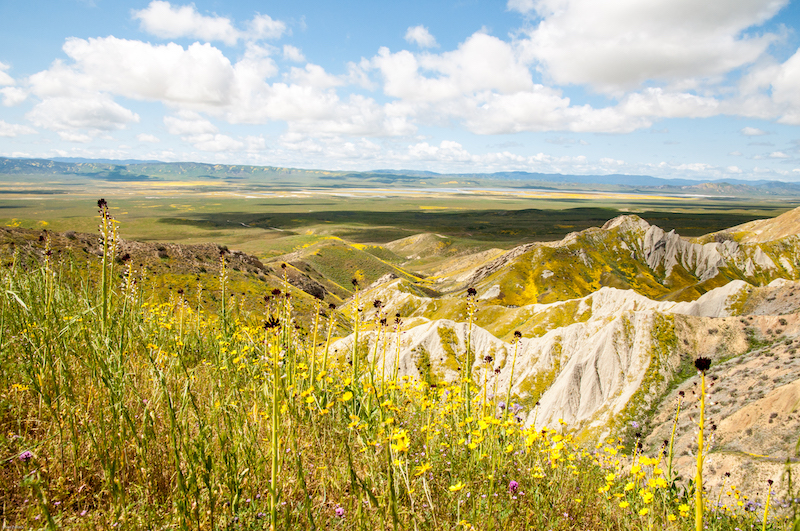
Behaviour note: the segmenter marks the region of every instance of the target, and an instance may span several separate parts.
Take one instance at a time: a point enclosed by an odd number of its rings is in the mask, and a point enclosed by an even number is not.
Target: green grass
[[[351,368],[331,353],[328,367],[323,368],[325,347],[310,344],[310,319],[297,320],[305,310],[296,293],[285,286],[265,304],[252,309],[230,305],[228,296],[238,281],[230,270],[205,287],[219,303],[205,307],[186,297],[159,289],[167,280],[130,271],[110,260],[91,256],[82,260],[11,251],[3,256],[0,283],[0,517],[2,528],[51,529],[328,529],[692,529],[694,522],[682,514],[692,504],[691,489],[663,481],[663,460],[621,455],[617,440],[587,448],[555,430],[526,429],[512,417],[497,416],[497,403],[485,402],[473,384],[468,396],[475,397],[468,409],[461,381],[450,386],[406,380],[381,382],[362,347],[362,378],[350,381]],[[709,530],[731,530],[756,526],[761,515],[738,509],[733,498],[722,495],[728,508],[707,509]],[[787,529],[788,520],[773,520],[768,529]],[[320,327],[330,318],[342,318],[329,310]]]

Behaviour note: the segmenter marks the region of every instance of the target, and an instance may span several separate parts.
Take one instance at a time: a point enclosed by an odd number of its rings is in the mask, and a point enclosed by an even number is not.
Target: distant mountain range
[[[231,165],[188,162],[168,162],[129,159],[125,160],[76,158],[26,159],[0,157],[0,175],[75,175],[111,181],[169,180],[173,178],[188,177],[223,179],[238,179],[282,175],[307,176],[310,182],[295,181],[298,185],[331,186],[377,186],[394,184],[440,186],[456,179],[458,187],[475,187],[497,185],[515,188],[520,187],[572,188],[576,185],[608,190],[657,191],[685,194],[747,196],[800,196],[800,183],[777,181],[752,181],[732,179],[711,181],[661,178],[645,175],[610,174],[606,175],[571,175],[513,171],[508,172],[445,174],[428,171],[383,169],[360,172],[294,169],[269,166]]]

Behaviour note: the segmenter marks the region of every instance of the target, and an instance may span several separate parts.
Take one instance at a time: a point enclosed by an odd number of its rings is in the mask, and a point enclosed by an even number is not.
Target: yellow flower
[[[644,508],[640,510],[638,514],[641,516],[644,516],[648,514],[649,512],[649,508]]]
[[[680,512],[689,512],[690,508],[687,504],[681,504],[678,509],[679,509]]]
[[[505,449],[505,453],[512,453],[514,450],[514,446],[513,444],[509,444]]]
[[[423,464],[417,467],[416,466],[415,476],[420,476],[424,474],[426,472],[431,469],[431,464],[429,463],[423,463]]]
[[[677,517],[673,514],[669,514],[668,517],[667,517],[670,522],[672,522],[676,521]]]
[[[629,502],[627,501],[623,501],[619,503],[619,507],[625,509],[623,508],[627,508],[629,506]]]
[[[345,402],[350,401],[353,397],[353,396],[352,392],[348,391],[339,397],[340,401]]]
[[[610,483],[614,481],[615,477],[615,474],[613,473],[608,473],[605,477],[605,481]]]
[[[465,485],[464,486],[463,482],[460,481],[454,485],[449,486],[449,490],[452,492],[457,492],[463,489]]]
[[[625,485],[624,490],[626,491],[630,491],[634,489],[635,487],[634,483],[633,482],[629,482]]]

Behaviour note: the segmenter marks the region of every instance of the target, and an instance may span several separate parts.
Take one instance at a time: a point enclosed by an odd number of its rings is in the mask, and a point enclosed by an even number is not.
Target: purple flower
[[[26,450],[19,455],[19,459],[24,462],[28,462],[29,460],[33,458],[33,453],[27,450]]]
[[[511,479],[508,486],[508,490],[510,494],[514,494],[518,491],[519,485],[518,481],[512,480]]]
[[[340,506],[337,506],[335,510],[335,512],[336,516],[340,518],[344,518],[345,512],[344,508]]]

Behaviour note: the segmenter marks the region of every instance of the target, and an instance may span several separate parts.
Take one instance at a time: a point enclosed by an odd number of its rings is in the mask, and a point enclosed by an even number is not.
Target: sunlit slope
[[[335,237],[328,237],[302,247],[291,253],[278,257],[271,262],[272,267],[278,264],[287,263],[293,267],[292,279],[302,276],[308,278],[309,282],[298,280],[297,283],[312,283],[323,287],[326,293],[331,293],[341,300],[351,296],[354,291],[353,281],[355,278],[360,286],[367,286],[382,278],[400,278],[415,282],[423,282],[419,276],[397,265],[402,260],[388,249],[375,245],[353,244]]]
[[[698,376],[692,362],[700,355],[711,358],[713,382],[724,376],[725,382],[718,382],[714,401],[723,403],[710,408],[710,422],[718,423],[742,410],[756,416],[752,422],[767,422],[770,418],[753,409],[758,400],[776,393],[777,400],[800,384],[800,356],[796,352],[800,337],[800,282],[779,279],[759,288],[737,279],[691,302],[655,301],[631,291],[605,287],[585,298],[507,310],[532,316],[533,327],[522,326],[523,337],[516,347],[507,336],[505,341],[476,323],[471,330],[463,315],[458,319],[410,319],[398,337],[390,327],[376,346],[380,315],[372,305],[364,304],[360,355],[381,374],[391,377],[396,366],[399,373],[436,385],[459,380],[469,371],[476,393],[504,400],[510,390],[511,404],[519,404],[515,412],[523,423],[558,428],[563,420],[581,439],[591,442],[615,435],[632,444],[638,433],[649,436],[650,445],[659,446],[671,424],[678,389],[690,394]],[[770,456],[765,463],[786,457],[787,446],[782,446],[785,429],[774,433],[763,432],[747,444],[733,444],[734,452],[764,452]],[[688,418],[681,417],[678,448],[690,448],[692,440]],[[352,353],[352,335],[333,345],[338,353]],[[774,365],[766,379],[755,372],[760,359]],[[735,441],[745,431],[730,424],[728,440]],[[736,398],[725,397],[731,389],[748,390]],[[424,304],[436,304],[434,299],[417,298]],[[688,474],[690,460],[679,461]],[[397,295],[408,303],[410,294]]]
[[[681,237],[673,232],[666,232],[635,216],[621,216],[606,223],[603,227],[570,234],[561,241],[549,243],[534,243],[515,248],[475,271],[465,282],[490,295],[497,304],[516,306],[538,302],[545,303],[585,296],[605,286],[632,290],[653,299],[672,300],[693,300],[710,290],[736,279],[762,285],[776,278],[797,279],[800,260],[800,239],[795,233],[776,240],[750,243],[722,237],[704,243]]]

